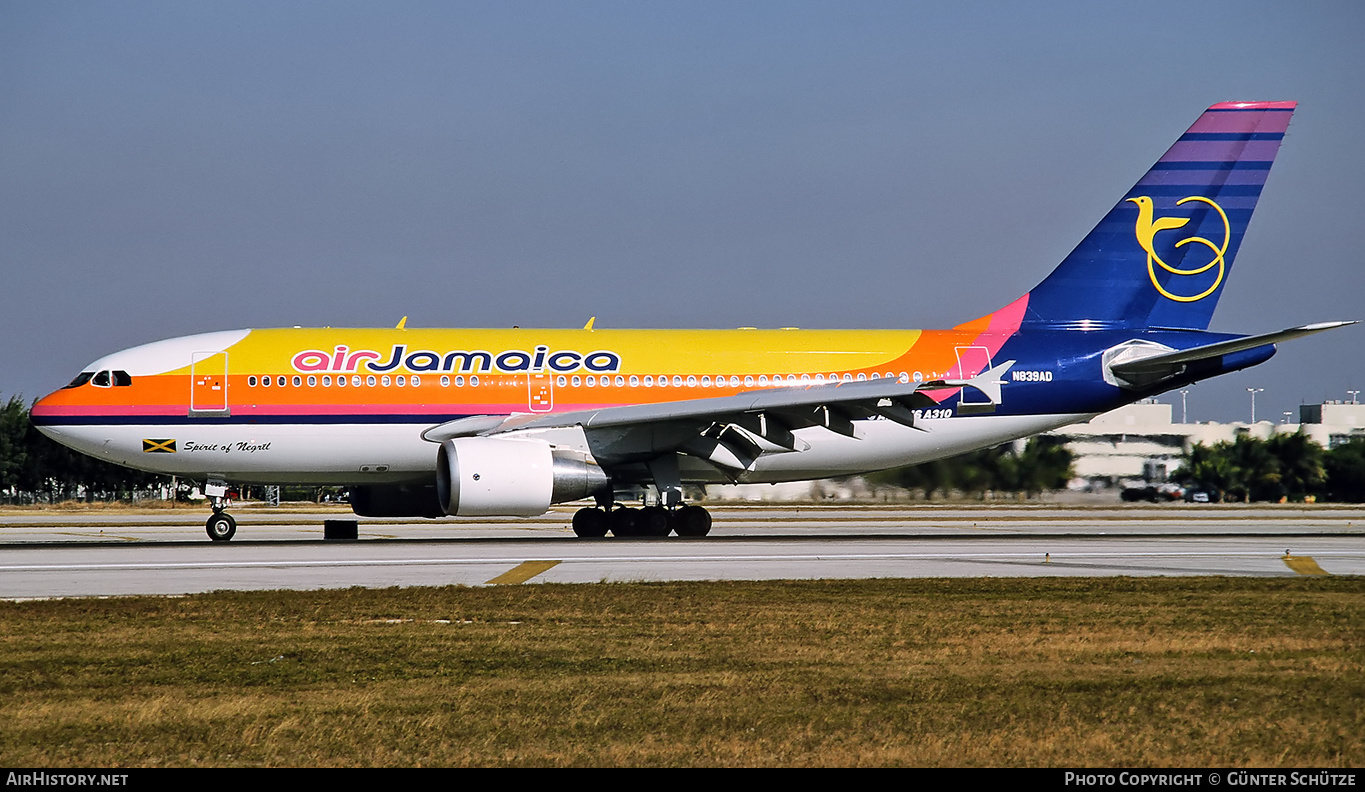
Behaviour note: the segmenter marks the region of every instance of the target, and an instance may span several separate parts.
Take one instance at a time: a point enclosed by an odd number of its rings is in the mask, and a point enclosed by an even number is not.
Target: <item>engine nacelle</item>
[[[551,504],[583,498],[609,486],[609,479],[601,468],[584,457],[554,449],[544,440],[530,439],[464,437],[445,440],[438,455],[437,493],[441,506],[448,515],[471,516],[537,516],[545,513]]]

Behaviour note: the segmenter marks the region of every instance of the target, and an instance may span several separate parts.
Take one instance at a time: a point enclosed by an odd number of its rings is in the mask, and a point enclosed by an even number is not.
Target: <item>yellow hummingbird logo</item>
[[[1212,207],[1221,217],[1224,227],[1224,233],[1221,245],[1216,245],[1208,239],[1196,236],[1188,237],[1177,242],[1174,247],[1179,248],[1188,244],[1201,244],[1207,247],[1213,255],[1212,260],[1202,266],[1186,269],[1174,267],[1164,262],[1154,249],[1154,240],[1157,233],[1181,228],[1189,222],[1189,218],[1168,217],[1154,218],[1154,205],[1151,197],[1141,196],[1126,200],[1136,204],[1139,210],[1135,228],[1135,233],[1138,243],[1147,254],[1147,266],[1152,284],[1164,296],[1172,300],[1182,302],[1195,302],[1207,297],[1217,289],[1225,274],[1226,266],[1224,258],[1230,239],[1230,223],[1225,212],[1216,202],[1201,196],[1190,196],[1176,202],[1177,207],[1188,202],[1200,202]],[[1217,277],[1211,286],[1199,294],[1188,296],[1173,294],[1158,282],[1155,271],[1156,265],[1171,273],[1178,275],[1197,275],[1207,271],[1216,265],[1218,269]]]

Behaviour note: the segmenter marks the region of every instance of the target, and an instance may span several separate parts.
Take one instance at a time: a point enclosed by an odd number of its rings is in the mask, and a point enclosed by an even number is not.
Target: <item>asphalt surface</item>
[[[715,524],[710,536],[698,539],[577,539],[569,527],[572,509],[557,510],[544,517],[442,521],[361,520],[357,541],[324,541],[323,519],[352,519],[347,514],[237,508],[237,537],[226,543],[210,543],[202,530],[208,512],[189,509],[141,513],[18,511],[0,513],[0,598],[172,594],[220,590],[602,582],[606,581],[991,576],[1365,575],[1365,509],[1324,506],[1197,506],[1180,504],[1166,507],[1065,508],[1024,506],[868,507],[844,506],[752,506],[712,508]]]

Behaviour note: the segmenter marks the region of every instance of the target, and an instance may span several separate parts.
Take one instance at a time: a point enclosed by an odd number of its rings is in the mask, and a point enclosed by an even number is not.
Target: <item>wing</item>
[[[968,387],[981,391],[993,403],[1000,403],[1002,376],[1016,362],[1011,360],[969,379],[913,382],[888,379],[799,385],[756,390],[728,396],[557,413],[472,416],[432,427],[422,434],[425,440],[438,443],[457,437],[500,435],[515,432],[581,426],[595,455],[605,464],[650,460],[675,451],[696,456],[732,473],[747,470],[764,453],[794,453],[809,447],[792,433],[803,428],[818,427],[854,438],[853,420],[878,416],[916,429],[913,409],[935,403],[921,392]]]

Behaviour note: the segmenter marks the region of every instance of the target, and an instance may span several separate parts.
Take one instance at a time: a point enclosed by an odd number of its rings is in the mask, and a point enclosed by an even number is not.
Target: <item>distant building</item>
[[[1063,427],[1048,433],[1066,439],[1067,446],[1075,456],[1074,469],[1077,477],[1092,483],[1115,482],[1124,479],[1142,479],[1153,482],[1164,481],[1179,468],[1181,455],[1198,443],[1209,445],[1224,441],[1230,442],[1243,433],[1264,440],[1275,434],[1302,432],[1325,448],[1331,448],[1357,437],[1365,437],[1365,404],[1332,402],[1300,406],[1300,422],[1276,424],[1265,420],[1254,423],[1174,423],[1172,419],[1173,405],[1145,401],[1122,407],[1086,422]]]
[[[1357,404],[1340,401],[1331,401],[1320,404],[1300,406],[1300,425],[1304,432],[1326,448],[1332,448],[1350,441],[1354,438],[1365,437],[1365,404]]]

